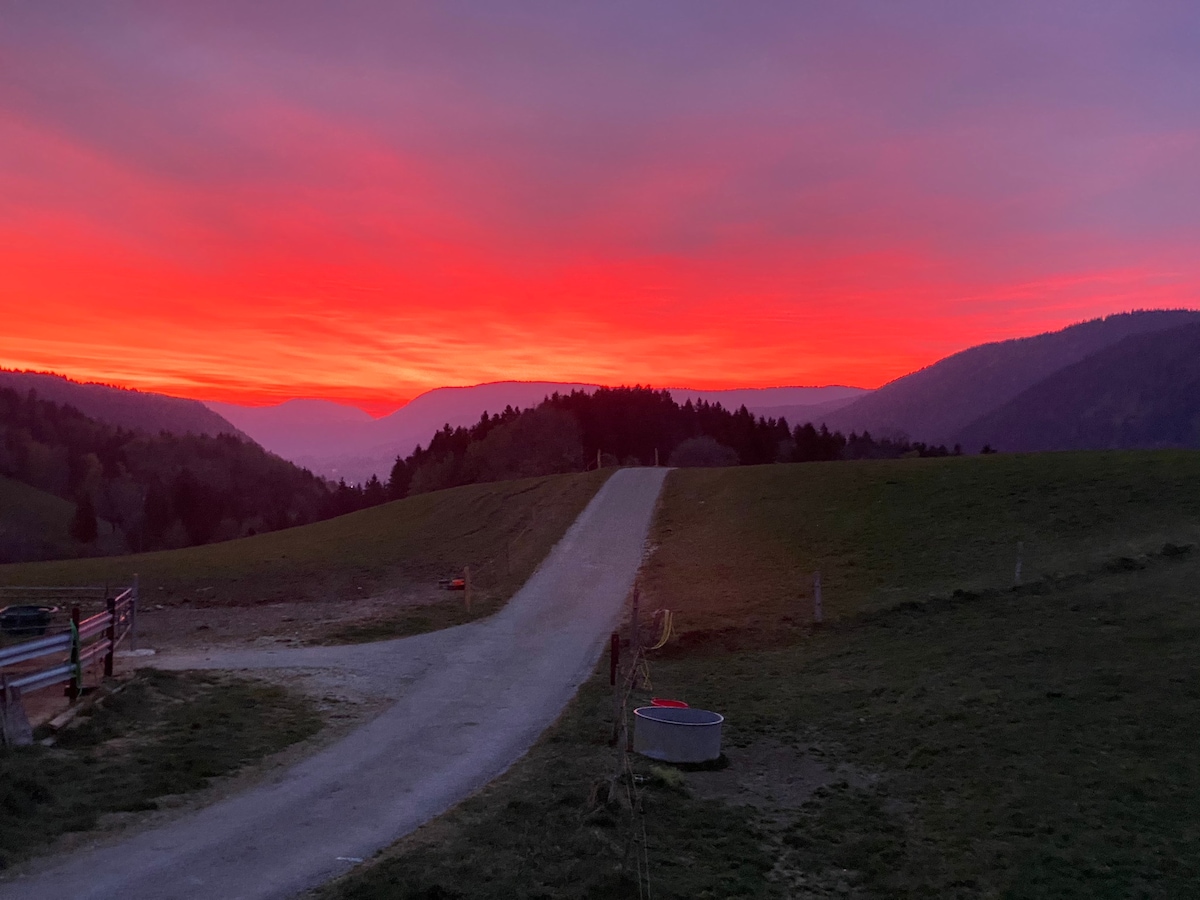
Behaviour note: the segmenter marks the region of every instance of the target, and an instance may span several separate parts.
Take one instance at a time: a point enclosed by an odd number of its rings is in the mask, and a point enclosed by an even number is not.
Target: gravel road
[[[396,701],[382,714],[337,743],[257,787],[114,846],[76,853],[63,865],[0,885],[1,900],[216,898],[289,898],[336,876],[457,803],[511,766],[555,719],[596,664],[605,637],[615,625],[642,558],[649,522],[667,470],[627,469],[613,474],[530,580],[501,612],[488,619],[425,635],[367,645],[269,650],[229,650],[162,660],[173,668],[284,669]]]

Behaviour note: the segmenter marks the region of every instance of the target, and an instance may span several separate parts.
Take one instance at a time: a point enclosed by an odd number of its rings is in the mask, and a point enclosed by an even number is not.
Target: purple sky
[[[430,386],[509,378],[709,385],[848,382],[872,386],[962,347],[1135,307],[1198,305],[1200,272],[1200,3],[924,3],[494,2],[480,3],[0,3],[0,266],[10,274],[0,286],[0,365],[36,367],[198,396],[250,400],[309,394],[383,405]]]

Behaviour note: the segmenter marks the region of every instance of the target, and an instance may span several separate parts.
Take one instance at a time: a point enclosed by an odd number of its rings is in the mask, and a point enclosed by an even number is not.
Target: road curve
[[[463,799],[511,766],[551,724],[593,668],[640,565],[646,533],[667,470],[646,468],[618,470],[605,484],[525,586],[492,618],[434,634],[349,648],[305,648],[239,657],[241,651],[176,661],[175,666],[307,668],[335,665],[377,679],[383,672],[394,679],[396,702],[373,721],[265,784],[111,847],[78,853],[62,866],[0,884],[1,900],[83,898],[260,900],[289,897],[331,879]]]

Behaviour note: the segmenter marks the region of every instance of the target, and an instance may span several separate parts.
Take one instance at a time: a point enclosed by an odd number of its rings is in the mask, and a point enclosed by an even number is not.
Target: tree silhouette
[[[89,493],[83,493],[78,500],[70,526],[70,534],[73,539],[84,544],[93,544],[98,538],[98,525],[95,507]]]

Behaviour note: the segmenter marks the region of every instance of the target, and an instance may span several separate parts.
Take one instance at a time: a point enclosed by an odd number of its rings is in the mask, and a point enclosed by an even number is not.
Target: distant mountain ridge
[[[41,399],[72,406],[90,418],[121,428],[153,434],[165,431],[180,435],[189,433],[214,436],[224,433],[248,439],[246,434],[201,402],[152,392],[146,392],[97,383],[78,382],[53,373],[0,369],[0,387],[24,393],[34,389]]]
[[[965,446],[975,447],[987,443],[998,449],[1016,451],[1141,448],[1200,448],[1200,322],[1131,336],[1058,371],[960,431],[956,437]]]
[[[474,425],[484,412],[500,413],[508,406],[525,409],[538,405],[547,396],[575,391],[594,392],[599,384],[508,381],[461,387],[438,388],[420,395],[390,415],[374,420],[359,410],[322,400],[289,401],[272,407],[243,407],[222,403],[208,404],[270,451],[325,476],[355,482],[366,481],[373,474],[386,478],[396,457],[408,455],[418,444],[427,445],[432,436],[448,423],[451,427]],[[849,402],[864,393],[863,389],[843,386],[824,387],[790,387],[704,391],[682,388],[669,389],[678,402],[706,400],[734,410],[743,404],[754,413],[784,405],[789,409],[829,402]]]
[[[970,424],[996,410],[1052,374],[1132,336],[1200,322],[1200,312],[1188,310],[1163,310],[1123,313],[1074,325],[1059,331],[972,347],[889,383],[870,394],[823,417],[829,429],[845,432],[869,430],[874,435],[898,433],[927,442],[953,444]]]

